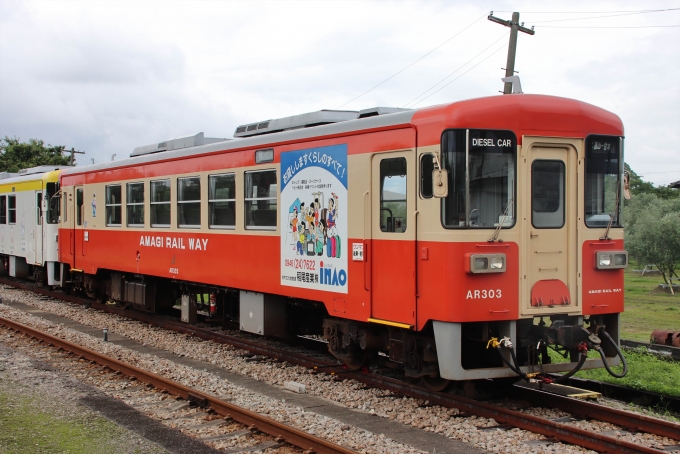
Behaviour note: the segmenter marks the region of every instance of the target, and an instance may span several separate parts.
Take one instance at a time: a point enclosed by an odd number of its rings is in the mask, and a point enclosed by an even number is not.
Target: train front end
[[[622,207],[624,188],[623,153],[623,130],[618,117],[593,106],[569,100],[521,95],[497,108],[497,121],[478,121],[499,127],[474,127],[474,114],[462,121],[471,127],[444,128],[438,149],[433,152],[433,199],[439,199],[441,223],[450,241],[433,243],[431,247],[446,250],[440,257],[448,278],[441,296],[453,303],[434,306],[432,322],[441,377],[452,381],[520,376],[526,379],[564,371],[568,377],[578,370],[605,367],[614,376],[622,377],[626,373],[625,360],[619,349],[619,315],[624,309],[623,274],[629,260],[623,244]],[[615,367],[623,363],[623,371]]]

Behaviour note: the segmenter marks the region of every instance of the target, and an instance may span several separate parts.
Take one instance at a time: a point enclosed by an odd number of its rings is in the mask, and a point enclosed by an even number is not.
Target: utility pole
[[[77,151],[72,147],[73,148],[69,151],[70,150],[63,150],[70,154],[70,161],[69,165],[72,166],[74,166],[75,158],[74,154],[85,154],[85,152],[81,151]]]
[[[514,70],[516,50],[518,30],[531,35],[535,34],[533,27],[531,29],[525,28],[523,23],[519,24],[519,12],[513,12],[511,21],[507,21],[493,16],[493,11],[491,11],[488,20],[492,21],[511,28],[506,69],[506,78],[514,75]],[[512,82],[506,82],[504,86],[504,94],[510,94],[512,91]]]

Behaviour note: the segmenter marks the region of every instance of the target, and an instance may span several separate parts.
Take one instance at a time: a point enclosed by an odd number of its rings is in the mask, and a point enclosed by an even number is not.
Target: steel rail
[[[111,313],[136,319],[145,323],[178,331],[204,339],[228,344],[255,354],[267,356],[311,368],[321,368],[324,372],[340,375],[344,378],[353,379],[366,385],[378,387],[414,398],[425,400],[445,407],[454,408],[475,415],[496,420],[499,424],[506,424],[573,444],[603,452],[631,452],[658,453],[662,451],[633,444],[614,437],[605,436],[546,419],[536,417],[453,394],[437,393],[414,387],[408,383],[380,375],[346,371],[335,363],[307,357],[225,334],[209,331],[172,321],[161,321],[149,314],[128,311],[68,295],[61,294],[0,278],[0,282],[27,290],[80,304],[90,304],[94,307]],[[680,440],[680,425],[666,421],[606,407],[575,399],[543,393],[541,400],[542,405],[557,407],[566,411],[585,416],[598,415],[595,419],[652,434]]]
[[[0,317],[0,325],[25,334],[54,347],[59,348],[128,376],[133,377],[142,382],[148,383],[157,388],[195,403],[206,408],[210,408],[221,415],[275,437],[277,441],[284,441],[303,449],[320,454],[351,454],[356,452],[322,439],[251,411],[221,400],[208,394],[188,387],[176,382],[81,346],[37,330],[28,326]]]
[[[431,392],[409,387],[398,392],[446,407],[454,407],[466,412],[489,419],[494,419],[497,423],[509,425],[543,435],[549,438],[554,438],[567,443],[580,446],[600,452],[609,453],[662,453],[663,451],[638,445],[612,437],[599,434],[565,424],[527,414],[459,396]],[[395,391],[399,390],[399,387],[395,387],[392,379],[384,379],[385,383],[381,387]],[[679,424],[676,430],[680,430]]]
[[[620,426],[629,431],[649,433],[680,441],[680,425],[662,420],[617,409],[575,399],[534,389],[522,389],[520,393],[543,406],[554,407],[581,417],[608,422]]]

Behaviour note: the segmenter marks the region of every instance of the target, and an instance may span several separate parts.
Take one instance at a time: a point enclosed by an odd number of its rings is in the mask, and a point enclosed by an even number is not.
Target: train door
[[[73,268],[77,269],[79,264],[78,262],[83,250],[82,246],[83,236],[83,220],[84,216],[83,201],[83,186],[75,186],[73,189],[73,195],[69,194],[69,210],[70,219],[69,223],[71,228],[71,253],[73,256]]]
[[[37,227],[35,224],[35,200],[33,191],[27,191],[24,193],[20,193],[22,205],[18,210],[20,218],[16,221],[21,224],[21,247],[26,255],[26,262],[30,264],[36,263],[36,255],[35,251],[37,232]],[[26,202],[26,206],[22,204]]]
[[[371,259],[371,318],[411,325],[415,325],[416,297],[415,255],[416,228],[414,215],[415,209],[415,157],[412,151],[389,153],[378,153],[372,157],[372,172]]]
[[[35,236],[34,240],[35,246],[35,259],[34,263],[41,264],[43,263],[43,249],[44,227],[43,204],[43,193],[41,189],[40,191],[35,191],[35,217],[36,215],[35,224]]]
[[[552,309],[563,312],[575,306],[578,300],[577,285],[577,238],[576,225],[578,196],[577,179],[577,153],[573,147],[544,147],[536,144],[529,149],[529,160],[528,164],[531,177],[529,184],[530,203],[526,207],[525,215],[528,225],[528,238],[524,240],[527,271],[527,281],[530,298],[525,299],[525,313],[550,313]]]

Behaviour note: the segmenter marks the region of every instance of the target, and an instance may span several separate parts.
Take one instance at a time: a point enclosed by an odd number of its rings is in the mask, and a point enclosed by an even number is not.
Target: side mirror
[[[624,197],[626,200],[630,200],[631,196],[630,191],[630,176],[628,172],[624,172]]]
[[[444,169],[434,169],[433,172],[433,193],[434,197],[439,198],[445,198],[448,194],[448,171]]]

